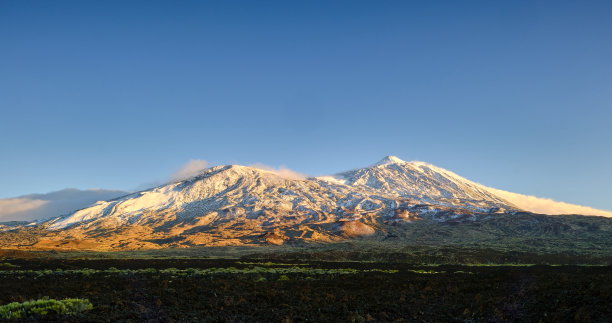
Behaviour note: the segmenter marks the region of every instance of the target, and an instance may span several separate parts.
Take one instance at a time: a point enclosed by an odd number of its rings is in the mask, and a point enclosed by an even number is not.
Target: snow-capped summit
[[[387,156],[373,166],[344,172],[330,176],[317,177],[318,179],[332,183],[343,184],[358,189],[373,191],[379,194],[409,198],[431,204],[484,210],[496,208],[511,210],[518,208],[488,191],[484,186],[470,181],[451,172],[427,163],[418,161],[406,162],[394,156]]]
[[[387,155],[389,156],[386,156],[382,159],[373,165],[377,166],[392,164],[397,164],[406,163],[405,161],[397,157],[392,155]]]

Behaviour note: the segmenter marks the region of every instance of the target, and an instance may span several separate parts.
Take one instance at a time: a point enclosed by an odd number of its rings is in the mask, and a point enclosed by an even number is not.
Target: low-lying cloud
[[[197,175],[203,170],[206,169],[209,163],[204,160],[195,159],[197,160],[191,160],[184,165],[177,171],[171,175],[170,180],[173,181],[182,181]]]
[[[88,190],[64,189],[64,190],[43,194],[33,194],[14,198],[0,199],[0,222],[11,221],[29,221],[54,217],[66,214],[73,211],[86,207],[98,201],[111,199],[130,193],[125,191],[94,189]]]
[[[590,207],[561,202],[546,198],[543,198],[515,193],[487,187],[487,189],[496,195],[520,208],[530,212],[554,215],[567,214],[594,215],[599,216],[612,217],[612,212],[597,209]]]
[[[251,167],[268,171],[272,172],[281,177],[286,179],[299,180],[305,180],[308,176],[304,174],[294,171],[282,165],[276,168],[274,167],[258,163],[249,165]]]
[[[50,202],[44,200],[24,198],[10,198],[0,200],[0,220],[5,217],[11,214],[16,214],[23,213],[37,209]]]

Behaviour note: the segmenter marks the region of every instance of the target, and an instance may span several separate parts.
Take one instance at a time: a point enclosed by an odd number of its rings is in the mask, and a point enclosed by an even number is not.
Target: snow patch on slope
[[[80,222],[85,222],[96,219],[109,214],[113,215],[113,221],[118,222],[125,220],[132,221],[147,210],[158,210],[170,207],[181,207],[180,198],[181,193],[176,188],[179,183],[174,183],[147,191],[140,192],[128,195],[116,200],[108,201],[100,201],[87,208],[79,210],[68,216],[52,220],[49,227],[50,230],[59,230]]]

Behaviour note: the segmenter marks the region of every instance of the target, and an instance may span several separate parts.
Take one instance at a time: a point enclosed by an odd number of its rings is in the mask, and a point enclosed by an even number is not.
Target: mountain
[[[319,177],[321,179],[357,187],[367,186],[382,191],[386,194],[413,197],[433,204],[456,205],[470,205],[477,209],[488,208],[495,204],[504,209],[518,209],[538,213],[559,215],[564,214],[576,214],[612,217],[612,212],[600,210],[589,207],[556,201],[549,199],[509,192],[485,186],[468,180],[452,172],[424,162],[406,162],[394,156],[387,156],[372,167],[354,170],[330,176]]]
[[[406,162],[394,156],[388,156],[370,167],[353,170],[330,176],[319,177],[318,179],[337,184],[348,185],[356,189],[370,191],[387,196],[393,196],[414,199],[426,203],[453,207],[466,208],[482,212],[489,212],[493,209],[512,210],[519,210],[519,208],[491,193],[483,186],[470,181],[451,172],[424,162]]]
[[[58,191],[42,194],[33,194],[21,196],[13,198],[0,199],[0,222],[11,221],[29,221],[60,216],[88,206],[97,201],[110,199],[129,194],[129,192],[117,190],[109,190],[97,189],[81,190],[68,188]]]
[[[0,245],[41,249],[50,248],[71,248],[112,250],[168,247],[318,243],[339,241],[358,237],[378,240],[399,237],[407,241],[429,241],[451,226],[459,228],[473,228],[459,235],[477,237],[490,240],[495,239],[495,233],[482,234],[479,230],[492,231],[507,224],[495,222],[500,219],[510,221],[519,233],[548,234],[560,225],[557,221],[575,221],[569,220],[524,216],[529,213],[495,194],[483,186],[465,179],[451,172],[423,162],[406,162],[396,157],[389,156],[370,166],[333,175],[304,179],[284,176],[276,171],[236,165],[218,166],[206,169],[194,177],[106,201],[101,201],[75,212],[33,225],[10,226],[4,229],[4,237],[0,236]],[[582,226],[563,224],[581,231]]]

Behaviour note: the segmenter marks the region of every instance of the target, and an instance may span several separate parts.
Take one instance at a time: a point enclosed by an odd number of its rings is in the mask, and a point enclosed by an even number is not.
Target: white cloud
[[[546,198],[542,198],[510,192],[492,188],[485,187],[494,194],[518,207],[527,211],[538,213],[554,215],[567,214],[594,215],[599,216],[612,217],[612,212],[606,211],[584,206],[561,202]]]
[[[9,221],[11,215],[16,214],[23,213],[37,209],[50,202],[36,199],[22,198],[11,198],[9,199],[4,199],[0,200],[0,221]]]
[[[85,190],[69,189],[43,194],[33,194],[14,198],[0,199],[0,222],[9,221],[27,221],[52,217],[63,215],[75,210],[86,207],[99,200],[106,200],[118,197],[129,193],[124,191],[119,191],[96,189]]]
[[[281,177],[286,179],[299,180],[305,180],[308,176],[304,174],[294,171],[286,167],[281,165],[281,166],[277,168],[262,164],[256,163],[257,164],[248,165],[251,167],[268,171],[272,172]]]
[[[171,175],[171,181],[181,181],[197,175],[203,170],[207,168],[208,162],[204,160],[195,159],[197,160],[191,160],[180,168],[180,169]]]

